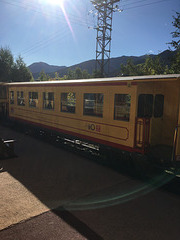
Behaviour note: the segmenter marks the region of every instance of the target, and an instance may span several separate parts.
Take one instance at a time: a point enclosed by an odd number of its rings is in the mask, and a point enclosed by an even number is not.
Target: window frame
[[[154,97],[153,94],[139,94],[138,98],[138,102],[137,117],[140,118],[152,118],[153,114],[154,101]],[[140,99],[141,97],[145,99]],[[149,96],[149,100],[148,98]],[[140,102],[141,100],[141,104]],[[149,107],[150,105],[150,109]]]
[[[130,114],[131,113],[131,95],[127,93],[116,93],[114,94],[114,120],[118,120],[119,121],[129,122],[130,121],[130,115],[132,115]],[[124,112],[122,111],[123,110],[123,106],[121,107],[121,105],[123,105],[123,104],[126,105],[126,106],[124,106],[124,110],[127,111],[127,112],[124,113],[125,115],[124,117],[121,117],[117,115],[119,114],[118,112],[118,109],[117,108],[121,109],[122,112],[120,114],[122,114]],[[118,100],[117,98],[118,98],[119,95],[119,98],[120,98],[120,95],[122,98],[124,98],[124,101],[121,101],[121,105],[116,104],[119,102],[115,100]],[[127,96],[130,97],[130,103],[128,103],[128,101],[125,102],[125,99]],[[127,111],[127,108],[128,108],[128,111]],[[129,106],[127,106],[129,104]],[[120,104],[120,101],[119,101]],[[126,109],[125,109],[126,108]]]
[[[43,97],[43,109],[46,110],[54,110],[55,106],[55,102],[54,98],[55,100],[54,95],[55,95],[54,92],[43,92],[42,99]],[[52,98],[50,97],[51,95],[52,93]],[[45,102],[48,101],[48,104]]]
[[[74,92],[64,92],[60,93],[60,112],[69,113],[75,114],[76,112],[76,93]],[[68,95],[69,95],[71,94],[74,96],[68,100]],[[64,98],[63,95],[65,96],[66,94],[66,100],[62,99]],[[63,100],[65,103],[67,104],[63,104]],[[62,108],[67,108],[65,109]]]
[[[38,92],[31,92],[33,91],[29,92],[28,96],[29,98],[29,107],[36,108],[38,107],[38,101],[39,97],[38,99]],[[33,95],[36,94],[37,94],[37,95],[34,99]],[[30,99],[32,102],[33,103],[30,103]],[[31,94],[31,99],[30,97]]]
[[[164,95],[162,94],[156,94],[154,100],[154,110],[153,112],[154,118],[161,118],[163,117],[164,109]],[[159,97],[162,97],[163,99],[163,101],[161,102],[158,100],[157,102],[157,98]]]
[[[103,118],[104,106],[104,93],[84,93],[83,96],[83,115],[85,116],[96,117]],[[88,103],[86,103],[86,101],[90,101],[89,102],[89,108],[88,105],[87,107]],[[101,109],[98,113],[98,108],[102,108]],[[89,98],[93,97],[92,98],[94,97],[94,99],[89,99]],[[103,106],[98,106],[98,105],[102,105]],[[94,104],[93,106],[91,105]],[[86,97],[87,96],[89,97]]]
[[[10,101],[10,105],[13,105],[15,102],[15,96],[14,91],[10,91]],[[14,94],[11,95],[12,92]]]
[[[24,91],[17,91],[17,105],[20,106],[25,106],[25,100]]]

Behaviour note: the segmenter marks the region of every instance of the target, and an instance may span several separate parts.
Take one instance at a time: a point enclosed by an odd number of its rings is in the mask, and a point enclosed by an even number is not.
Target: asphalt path
[[[7,240],[55,239],[84,239],[131,240],[152,239],[175,240],[179,239],[180,233],[180,196],[177,192],[173,192],[166,188],[160,187],[169,180],[167,175],[163,174],[151,179],[147,181],[141,181],[125,175],[92,161],[75,153],[58,148],[29,136],[19,132],[0,126],[0,136],[6,140],[11,139],[15,139],[15,152],[17,157],[4,160],[0,160],[0,239]]]

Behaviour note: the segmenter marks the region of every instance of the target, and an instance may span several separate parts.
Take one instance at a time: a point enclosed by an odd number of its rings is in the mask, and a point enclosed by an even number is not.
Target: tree
[[[55,78],[56,80],[60,80],[61,79],[58,72],[53,73],[55,74]]]
[[[155,73],[154,64],[153,59],[149,56],[148,56],[145,61],[145,62],[142,66],[144,75],[154,75]]]
[[[16,82],[33,81],[34,80],[32,74],[28,68],[27,68],[25,63],[24,62],[22,57],[20,56],[15,60],[17,61],[13,64],[12,71],[12,81],[15,82]]]
[[[94,70],[92,76],[94,78],[102,78],[102,75],[100,70]]]
[[[26,65],[24,62],[22,57],[20,56],[17,58],[15,62],[12,54],[9,48],[2,48],[1,46],[0,51],[0,81],[3,82],[19,82],[32,81],[33,79],[32,73],[30,71],[26,66]]]
[[[75,79],[74,73],[75,72],[70,69],[68,69],[67,78],[67,79],[72,80],[70,79]]]
[[[82,79],[83,77],[82,71],[78,66],[75,70],[75,79]]]
[[[87,70],[83,70],[82,75],[83,79],[89,79],[90,77],[90,75]]]
[[[42,70],[39,75],[38,80],[41,81],[48,81],[49,79],[47,75],[45,74],[44,70]]]
[[[169,43],[171,46],[177,50],[180,50],[180,13],[176,12],[176,15],[178,16],[173,16],[173,20],[174,20],[172,23],[175,28],[175,31],[171,32],[172,36],[172,38],[178,39],[175,41],[176,40],[171,40],[173,41]]]
[[[170,73],[172,73],[176,74],[180,73],[180,49],[179,49],[173,59],[171,65],[170,69]]]
[[[134,63],[130,60],[128,60],[126,65],[121,64],[120,76],[125,75],[125,76],[136,75],[150,75],[159,74],[180,73],[180,13],[176,12],[176,16],[173,16],[173,21],[172,23],[176,30],[172,32],[172,38],[177,40],[172,40],[172,42],[168,43],[176,50],[176,54],[172,60],[170,67],[162,63],[160,57],[158,56],[154,57],[148,56],[145,61],[145,63],[141,64],[134,65]]]
[[[135,65],[134,65],[133,61],[130,59],[129,58],[126,65],[122,64],[121,63],[121,68],[120,75],[126,76],[139,75],[140,67],[141,66]]]
[[[135,65],[131,59],[128,59],[127,63],[126,65],[122,64],[121,65],[120,76],[137,76],[144,75],[144,66],[143,64],[139,64]]]
[[[74,70],[68,69],[67,75],[64,75],[62,79],[64,80],[68,80],[81,79],[86,79],[90,78],[90,74],[86,71],[88,70],[83,70],[82,72],[81,68],[78,67]]]
[[[1,46],[0,51],[0,82],[8,82],[12,81],[11,76],[12,78],[12,68],[14,63],[13,56],[9,48],[2,48]]]
[[[166,68],[166,72],[168,69],[168,67],[163,65],[160,60],[159,56],[153,58],[149,56],[148,55],[144,63],[135,65],[132,61],[133,60],[128,60],[126,65],[121,64],[120,76],[124,75],[125,76],[136,76],[147,75],[164,74]]]
[[[176,40],[171,40],[173,41],[169,43],[177,52],[172,61],[171,67],[170,68],[170,72],[173,73],[180,73],[180,13],[176,12],[177,17],[173,16],[174,21],[172,23],[175,28],[175,31],[170,34],[172,34],[172,38],[178,39],[175,41]]]
[[[149,56],[146,59],[145,63],[143,64],[142,65],[143,71],[143,75],[151,75],[160,74],[164,74],[165,68],[167,66],[165,66],[161,63],[160,58],[161,57],[157,56],[153,58]]]

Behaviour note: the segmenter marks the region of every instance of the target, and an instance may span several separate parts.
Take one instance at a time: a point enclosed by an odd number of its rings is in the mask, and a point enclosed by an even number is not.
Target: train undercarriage
[[[80,139],[76,137],[60,133],[44,128],[39,127],[32,125],[27,124],[17,121],[13,121],[7,118],[3,122],[6,126],[22,132],[26,134],[44,141],[54,145],[54,146],[63,148],[86,157],[101,164],[111,167],[115,170],[119,172],[142,178],[151,177],[160,173],[166,173],[176,177],[180,177],[180,162],[175,160],[173,154],[175,150],[173,147],[165,145],[148,146],[148,151],[144,152],[143,154],[138,152],[130,152],[119,149],[114,148],[97,143],[91,142],[84,139]]]

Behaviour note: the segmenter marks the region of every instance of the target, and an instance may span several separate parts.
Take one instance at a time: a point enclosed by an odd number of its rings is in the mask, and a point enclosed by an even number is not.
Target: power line
[[[139,0],[141,1],[131,2],[130,3],[121,5],[121,7],[122,7],[135,4],[142,2],[147,2],[147,0]]]
[[[49,13],[43,13],[42,11],[38,11],[33,5],[26,4],[24,3],[20,5],[10,2],[9,2],[5,0],[0,0],[0,2],[11,5],[16,7],[20,7],[26,9],[24,10],[29,10],[35,12],[43,14],[45,16],[52,17],[62,21],[63,20],[64,22],[64,16],[60,15],[54,15],[51,11],[50,15]],[[81,18],[71,14],[70,18],[69,16],[71,22],[79,25],[86,26],[90,25],[92,24],[87,22],[87,17],[85,18]],[[166,1],[171,1],[169,0],[162,0],[158,1],[152,2],[149,3],[136,6],[125,8],[122,10],[124,11],[132,9],[141,7],[150,5],[155,4]],[[141,1],[132,2],[128,4],[125,4],[120,7],[123,7],[129,5],[135,4],[140,2],[147,1],[145,0],[139,0]],[[126,0],[126,2],[129,1],[133,1],[131,0]],[[27,9],[27,7],[30,7],[30,9]]]
[[[23,5],[21,4],[17,4],[10,2],[9,2],[5,0],[0,0],[0,2],[6,4],[11,5],[17,7],[23,8],[23,9],[31,11],[42,14],[42,15],[57,19],[62,21],[63,20],[64,22],[64,16],[62,15],[54,15],[54,13],[53,12],[49,13],[45,12],[47,13],[37,10],[37,8],[36,8],[31,5],[30,5],[23,3]],[[86,19],[79,17],[76,16],[71,14],[69,17],[69,18],[72,24],[73,23],[78,24],[78,25],[87,26],[87,24]],[[30,7],[28,10],[27,7]]]
[[[132,1],[134,0],[121,0],[121,2],[127,2]]]
[[[133,7],[129,7],[122,10],[124,11],[132,9],[146,6],[155,4],[167,1],[171,1],[169,0],[161,0],[159,1],[151,2],[146,4],[135,6]]]
[[[42,40],[38,42],[34,45],[28,48],[21,51],[21,54],[30,55],[34,53],[36,51],[41,49],[45,47],[51,43],[59,39],[60,36],[60,40],[65,38],[64,37],[68,34],[67,33],[58,31],[52,34],[48,39]],[[36,10],[34,10],[32,6],[26,4],[26,6],[24,5],[25,6],[20,5],[5,1],[6,0],[0,0],[0,2],[14,6],[23,8],[27,10],[27,6],[32,8],[29,10],[36,12],[46,15],[51,16],[50,14],[45,14]],[[86,23],[84,24],[80,24],[84,26],[86,25],[87,27],[87,22]],[[60,18],[54,15],[52,16],[55,17],[59,19]],[[82,18],[77,18],[79,24],[79,19],[81,20]],[[64,16],[60,16],[61,18]],[[81,23],[83,23],[82,20]],[[86,18],[86,22],[87,20]]]
[[[36,52],[48,46],[50,42],[51,43],[52,43],[58,40],[58,41],[61,40],[66,39],[64,38],[68,35],[67,31],[62,32],[64,33],[60,32],[58,33],[57,31],[55,35],[55,32],[54,35],[45,40],[39,41],[38,44],[35,45],[22,51],[21,50],[21,54],[25,55],[29,55],[27,56],[31,55]]]
[[[63,33],[58,31],[52,34],[48,39],[42,40],[38,42],[33,46],[23,50],[22,53],[26,55],[28,54],[29,55],[33,54],[36,51],[42,49],[47,46],[51,43],[57,40],[59,40],[59,35],[61,36],[60,40],[64,38],[67,34],[66,32],[66,35],[64,31]],[[58,16],[53,14],[53,15],[46,13],[41,12],[43,11],[39,11],[36,9],[31,5],[27,4],[22,5],[15,4],[11,2],[7,2],[6,0],[0,0],[0,2],[14,6],[23,8],[27,10],[30,10],[35,12],[40,13],[49,17],[53,17],[59,20],[64,20],[64,16],[58,15]],[[157,1],[139,5],[138,6],[134,6],[123,9],[123,11],[124,11],[137,8],[146,6],[163,2],[168,1],[170,0],[159,0],[161,1]],[[87,19],[80,18],[72,15],[70,16],[74,18],[75,19],[71,22],[81,25],[86,26],[88,25],[87,20]],[[141,2],[146,1],[147,0],[140,0],[140,1],[122,5],[122,7],[125,6],[130,5]],[[80,22],[78,21],[83,19],[86,22]],[[27,9],[27,7],[29,7],[32,9]],[[130,0],[126,0],[126,2],[128,1],[132,1]]]
[[[140,1],[132,2],[131,2],[127,4],[120,5],[121,10],[124,11],[137,8],[146,6],[155,4],[167,1],[171,1],[169,0],[161,0],[153,2],[148,2],[150,3],[143,4],[136,6],[129,7],[127,8],[123,8],[123,7],[136,4],[138,3],[148,1],[146,0],[138,0]],[[124,2],[128,2],[133,0],[127,0]],[[95,11],[91,10],[91,14],[92,13]],[[94,14],[93,15],[94,17]],[[93,30],[93,27],[92,28]]]
[[[56,38],[60,36],[63,37],[62,33],[63,34],[66,32],[63,32],[63,33],[59,31],[55,33],[48,38],[44,40],[42,40],[36,43],[37,44],[33,46],[23,50],[22,51],[21,53],[23,54],[27,54],[27,53],[32,51],[36,49],[36,48],[40,48],[41,47],[45,44],[49,43],[51,41],[55,40],[55,38],[58,39]]]
[[[23,55],[25,56],[29,56],[35,54],[33,53],[37,53],[37,51],[39,51],[43,49],[49,45],[48,41],[47,43],[42,45],[36,49],[31,50],[30,52],[27,52]],[[53,39],[52,43],[56,42],[54,41],[59,41],[59,38],[55,38],[57,39]]]

